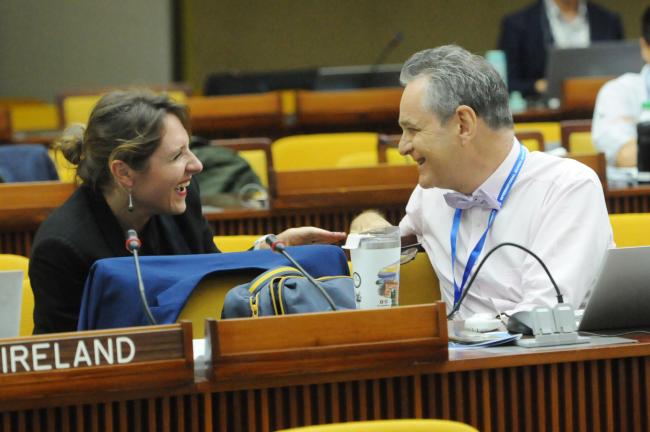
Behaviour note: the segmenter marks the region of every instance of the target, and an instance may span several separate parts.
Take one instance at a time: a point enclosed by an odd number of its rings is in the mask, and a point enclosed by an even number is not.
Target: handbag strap
[[[301,274],[298,270],[292,267],[288,266],[281,266],[283,267],[278,267],[268,270],[257,277],[250,283],[249,291],[251,294],[254,293],[260,289],[267,283],[274,278],[285,276],[300,276]]]

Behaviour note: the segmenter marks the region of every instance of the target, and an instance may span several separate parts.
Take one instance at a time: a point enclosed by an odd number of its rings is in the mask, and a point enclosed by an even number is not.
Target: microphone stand
[[[384,61],[391,52],[402,42],[403,38],[403,31],[397,31],[385,46],[383,47],[374,63],[372,65],[366,77],[365,81],[361,87],[363,88],[367,88],[371,87],[375,77],[378,73],[379,68]]]
[[[517,346],[528,347],[541,347],[585,343],[589,342],[589,338],[579,336],[576,330],[574,311],[572,305],[564,302],[563,296],[549,270],[540,257],[527,248],[513,242],[504,242],[492,248],[480,262],[475,272],[470,279],[460,298],[447,317],[449,321],[458,311],[462,302],[465,298],[476,277],[489,256],[501,247],[508,246],[517,248],[529,254],[537,260],[546,273],[555,291],[558,303],[553,309],[539,306],[530,311],[532,323],[533,338],[520,339],[515,342]]]
[[[128,237],[126,243],[127,250],[133,254],[139,291],[140,296],[144,311],[150,325],[156,325],[157,323],[151,312],[147,301],[140,267],[138,251],[141,246],[141,242],[137,235],[136,231],[132,229],[127,231]]]

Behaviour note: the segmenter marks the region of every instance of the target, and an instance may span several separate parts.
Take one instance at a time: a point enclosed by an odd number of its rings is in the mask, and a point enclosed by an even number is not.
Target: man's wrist
[[[268,249],[266,242],[267,237],[273,234],[265,234],[254,241],[253,250],[259,250]]]

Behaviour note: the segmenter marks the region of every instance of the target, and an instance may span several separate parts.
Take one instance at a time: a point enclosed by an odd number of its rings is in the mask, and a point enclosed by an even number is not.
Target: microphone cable
[[[125,245],[127,250],[133,254],[139,291],[140,296],[144,311],[150,325],[156,325],[157,323],[150,310],[146,297],[139,261],[138,251],[142,244],[135,230],[130,228],[127,232],[128,237]]]
[[[270,247],[273,252],[279,252],[293,264],[320,292],[334,312],[338,309],[332,299],[325,289],[308,273],[304,269],[297,261],[286,252],[286,247],[281,241],[280,242],[274,234],[270,234],[265,237],[265,241]]]
[[[515,243],[509,242],[504,242],[491,249],[480,262],[475,272],[470,279],[459,300],[454,306],[451,311],[447,316],[447,319],[451,319],[458,311],[462,302],[466,296],[469,290],[483,265],[489,256],[498,249],[505,246],[511,246],[523,250],[535,258],[543,268],[548,276],[556,292],[556,296],[559,304],[564,303],[563,297],[556,283],[547,267],[541,259],[533,252],[525,247]]]

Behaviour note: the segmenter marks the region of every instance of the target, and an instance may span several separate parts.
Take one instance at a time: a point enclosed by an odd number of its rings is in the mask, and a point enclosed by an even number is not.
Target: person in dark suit
[[[594,41],[615,40],[623,39],[623,29],[619,16],[590,1],[578,0],[540,0],[522,10],[506,16],[502,19],[498,48],[505,52],[507,61],[507,78],[510,91],[519,91],[526,96],[543,94],[546,89],[545,71],[548,46],[555,46],[563,48],[585,46]]]
[[[136,229],[142,241],[141,255],[169,255],[219,252],[213,241],[213,234],[201,211],[198,184],[193,176],[202,170],[202,164],[190,149],[185,106],[173,102],[168,96],[136,91],[118,92],[105,94],[92,111],[87,128],[77,128],[67,132],[59,143],[65,158],[77,166],[77,175],[83,182],[68,200],[41,225],[35,237],[30,258],[29,275],[34,295],[34,334],[76,330],[85,281],[91,266],[96,260],[130,254],[124,247],[127,229]],[[335,233],[311,227],[290,228],[278,235],[278,239],[289,245],[322,242],[332,243],[345,239],[345,233]]]

